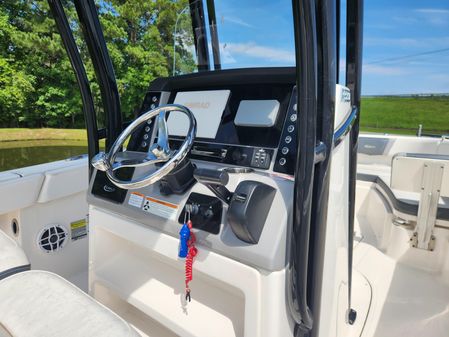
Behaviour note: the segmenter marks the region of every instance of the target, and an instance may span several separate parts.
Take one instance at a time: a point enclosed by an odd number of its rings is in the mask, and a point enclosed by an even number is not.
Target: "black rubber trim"
[[[182,90],[187,91],[202,87],[214,88],[229,85],[241,84],[241,85],[258,83],[259,84],[290,84],[293,86],[296,82],[294,67],[271,67],[267,68],[246,68],[238,69],[220,70],[182,75],[173,77],[159,78],[155,80],[150,84],[149,91],[173,91]]]
[[[312,222],[318,226],[322,224],[320,220],[312,216],[316,214],[312,211],[314,201],[320,198],[320,188],[324,185],[314,187],[315,162],[315,147],[317,143],[317,129],[322,120],[317,121],[318,79],[318,63],[318,54],[316,24],[316,4],[314,0],[292,0],[295,41],[297,99],[298,117],[296,121],[298,133],[298,137],[294,175],[293,216],[290,238],[290,250],[289,263],[287,271],[287,293],[288,307],[295,324],[294,337],[310,337],[314,324],[313,312],[311,306],[312,299],[317,295],[317,289],[313,282],[315,278],[313,273],[317,268],[313,263],[321,263],[316,257],[315,250],[321,247],[324,241],[317,243],[311,233]],[[324,205],[318,204],[318,212]],[[313,232],[317,231],[321,228],[315,228]],[[323,117],[320,110],[320,118]]]
[[[357,173],[357,180],[375,183],[377,187],[381,189],[384,194],[389,200],[394,209],[402,213],[410,215],[417,216],[418,212],[419,205],[417,204],[398,199],[396,197],[394,193],[388,185],[377,175],[363,174]],[[449,208],[438,207],[436,219],[441,220],[449,221]]]
[[[32,265],[29,264],[25,265],[19,266],[0,272],[0,280],[4,279],[12,275],[22,272],[30,270],[31,266]]]

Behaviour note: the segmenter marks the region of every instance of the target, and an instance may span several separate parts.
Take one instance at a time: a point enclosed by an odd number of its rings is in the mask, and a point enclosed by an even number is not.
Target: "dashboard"
[[[140,114],[165,104],[181,104],[190,108],[197,120],[197,135],[185,163],[156,183],[134,190],[124,190],[113,185],[103,171],[96,171],[89,188],[88,199],[90,206],[105,210],[125,219],[178,238],[181,225],[186,219],[187,205],[192,210],[190,214],[199,244],[230,258],[267,270],[280,270],[285,267],[287,253],[285,244],[288,223],[291,216],[291,201],[293,197],[293,178],[297,149],[296,73],[294,68],[256,68],[205,72],[166,78],[159,78],[152,82],[144,98]],[[127,149],[132,153],[147,151],[157,136],[154,121],[149,121],[131,136]],[[170,148],[176,149],[182,142],[186,124],[174,114],[167,117]],[[118,169],[117,176],[123,180],[148,174],[148,167]]]
[[[155,183],[136,189],[124,190],[111,183],[104,172],[96,170],[91,181],[87,198],[90,206],[113,214],[127,222],[179,238],[180,227],[186,220],[186,213],[190,215],[199,245],[222,255],[251,266],[272,271],[284,269],[287,262],[286,242],[289,223],[291,223],[294,186],[293,178],[298,145],[297,133],[298,117],[295,68],[256,68],[203,72],[187,75],[157,79],[151,83],[145,95],[140,114],[165,104],[177,103],[189,107],[197,119],[197,135],[187,157],[172,171]],[[149,121],[132,135],[123,156],[140,156],[147,151],[157,137],[154,121]],[[170,147],[175,150],[182,142],[186,123],[177,117],[168,115],[167,120]],[[337,89],[338,103],[336,125],[343,125],[346,118],[352,114],[346,88]],[[157,164],[152,167],[126,167],[117,171],[116,176],[122,180],[145,176],[157,169]]]
[[[189,158],[263,170],[268,170],[293,176],[296,156],[297,142],[296,119],[297,121],[295,74],[295,68],[255,68],[204,72],[154,80],[145,96],[141,111],[143,113],[160,105],[167,104],[181,104],[190,108],[196,117],[198,125],[197,137],[189,155]],[[147,151],[154,136],[153,123],[150,123],[139,130],[131,139],[128,149],[136,151]],[[170,146],[175,149],[181,144],[187,123],[182,120],[182,115],[168,116],[168,122]]]

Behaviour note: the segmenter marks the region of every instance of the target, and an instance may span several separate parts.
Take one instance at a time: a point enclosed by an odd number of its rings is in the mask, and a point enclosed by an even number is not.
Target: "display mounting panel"
[[[293,85],[283,84],[278,85],[262,84],[255,85],[250,86],[246,85],[231,85],[224,88],[214,88],[214,91],[218,89],[230,91],[230,97],[222,115],[221,120],[215,138],[207,138],[197,134],[196,139],[219,144],[238,145],[274,148],[278,146],[283,124]],[[272,127],[260,127],[242,126],[236,125],[235,120],[241,101],[247,100],[275,100],[279,102],[279,112],[275,122]],[[178,92],[172,92],[170,96],[169,103],[174,103]],[[178,139],[181,137],[175,136],[170,137],[174,139]],[[178,91],[183,93],[188,94],[188,91]],[[171,130],[169,125],[169,131],[172,134]],[[203,91],[207,94],[207,89]],[[200,91],[196,90],[193,93]]]

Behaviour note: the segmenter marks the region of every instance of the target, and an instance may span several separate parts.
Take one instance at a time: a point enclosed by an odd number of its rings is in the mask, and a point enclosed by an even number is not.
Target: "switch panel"
[[[148,146],[150,145],[152,133],[153,128],[152,127],[153,120],[148,120],[147,124],[145,124],[141,131],[140,140],[140,144],[138,144],[139,151],[144,151],[148,150]],[[148,92],[145,97],[143,105],[140,113],[145,113],[158,107],[160,103],[160,99],[161,93],[159,92]]]
[[[293,175],[295,167],[298,143],[297,142],[297,136],[298,132],[297,127],[298,112],[297,105],[297,91],[295,86],[292,93],[285,121],[275,161],[273,170],[277,172]]]
[[[222,208],[223,210],[222,202],[218,198],[193,192],[189,196],[186,205],[191,205],[192,213],[191,211],[190,217],[193,227],[194,228],[203,230],[213,234],[219,234],[222,217]],[[185,205],[177,221],[181,224],[188,219],[186,215],[186,208]]]
[[[261,148],[260,149],[256,149],[254,150],[251,162],[251,166],[257,168],[265,169],[269,168],[270,163],[271,161],[271,157],[269,153],[265,149]]]

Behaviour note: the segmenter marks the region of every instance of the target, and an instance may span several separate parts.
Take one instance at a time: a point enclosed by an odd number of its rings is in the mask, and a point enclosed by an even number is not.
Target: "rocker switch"
[[[265,169],[269,167],[271,159],[269,154],[263,149],[256,149],[253,154],[251,162],[251,166],[253,167]]]

